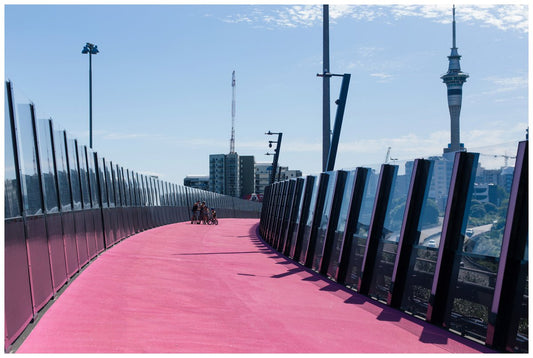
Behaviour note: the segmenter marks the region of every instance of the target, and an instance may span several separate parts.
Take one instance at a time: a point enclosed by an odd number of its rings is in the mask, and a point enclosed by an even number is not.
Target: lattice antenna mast
[[[236,107],[235,98],[235,89],[236,85],[235,76],[235,71],[233,71],[232,76],[232,114],[231,112],[232,118],[231,138],[230,141],[230,154],[236,153],[235,152],[235,105]]]

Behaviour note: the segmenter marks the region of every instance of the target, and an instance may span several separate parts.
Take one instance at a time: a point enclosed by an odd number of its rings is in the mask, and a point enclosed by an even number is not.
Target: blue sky
[[[279,164],[308,174],[321,172],[322,114],[322,81],[315,76],[322,68],[322,5],[16,5],[7,3],[4,9],[5,35],[5,78],[13,81],[19,103],[29,98],[35,105],[39,117],[49,118],[84,143],[88,145],[88,57],[80,53],[86,42],[96,43],[101,53],[93,57],[93,117],[94,151],[134,171],[158,175],[162,179],[181,184],[187,174],[208,174],[208,154],[229,152],[231,128],[231,73],[236,70],[236,151],[241,155],[254,155],[257,162],[270,162],[267,131],[284,132]],[[451,4],[425,5],[351,5],[330,5],[330,52],[332,73],[351,73],[351,81],[335,169],[383,163],[388,146],[392,157],[404,160],[440,154],[450,141],[446,88],[439,77],[447,71],[451,42]],[[515,155],[517,141],[524,139],[528,121],[528,44],[529,8],[523,4],[476,6],[456,3],[457,40],[462,70],[471,75],[463,88],[463,103],[461,115],[461,140],[469,150],[492,154]],[[338,97],[341,79],[332,78],[331,101]],[[336,106],[332,104],[332,128]]]

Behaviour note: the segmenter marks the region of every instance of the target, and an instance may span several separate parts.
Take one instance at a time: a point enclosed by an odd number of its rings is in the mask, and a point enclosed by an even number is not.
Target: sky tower
[[[463,84],[469,76],[468,74],[461,71],[460,64],[460,60],[461,56],[458,53],[456,45],[456,33],[455,10],[455,6],[453,6],[453,14],[452,31],[453,45],[450,56],[448,56],[449,62],[448,72],[440,77],[447,86],[447,94],[451,125],[451,140],[447,148],[444,148],[444,153],[463,151],[465,150],[464,146],[460,141],[460,120],[459,122],[462,99],[462,88]]]

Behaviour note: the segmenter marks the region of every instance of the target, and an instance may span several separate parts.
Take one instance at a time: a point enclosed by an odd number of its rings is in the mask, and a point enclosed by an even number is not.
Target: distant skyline
[[[232,71],[236,72],[235,150],[240,155],[254,155],[257,162],[270,162],[267,131],[284,132],[279,164],[309,174],[321,172],[322,118],[322,82],[316,75],[322,69],[322,5],[18,5],[6,3],[4,10],[4,78],[13,82],[17,102],[33,101],[39,118],[50,118],[83,144],[88,144],[88,57],[80,52],[87,41],[98,45],[99,53],[93,57],[93,147],[100,155],[134,171],[158,176],[163,180],[181,184],[187,175],[209,175],[209,154],[227,154],[230,149],[231,121]],[[350,5],[330,4],[330,55],[332,72],[352,74],[335,169],[377,165],[384,161],[388,146],[398,162],[440,154],[450,141],[450,124],[445,85],[440,78],[447,70],[452,38],[452,4],[422,5]],[[524,3],[473,5],[456,3],[457,41],[462,70],[470,76],[464,85],[461,115],[461,141],[469,151],[481,151],[481,164],[498,167],[504,164],[502,155],[515,156],[517,142],[524,139],[528,125],[529,9]],[[331,82],[331,127],[334,120],[341,79],[333,78]]]

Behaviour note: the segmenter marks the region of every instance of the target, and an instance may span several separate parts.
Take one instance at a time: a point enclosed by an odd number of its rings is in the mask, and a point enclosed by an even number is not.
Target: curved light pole
[[[92,150],[92,55],[95,55],[100,52],[98,51],[97,46],[91,43],[86,43],[82,51],[82,54],[89,54],[89,138],[89,145]]]
[[[272,143],[277,143],[276,147],[273,160],[271,177],[270,182],[270,184],[274,183],[276,174],[279,155],[282,137],[282,133],[276,133],[269,131],[268,132],[264,134],[269,135],[273,135],[277,134],[279,136],[278,137],[277,141],[269,141],[269,145],[270,149],[272,147]],[[270,153],[266,153],[266,155],[273,155]]]

